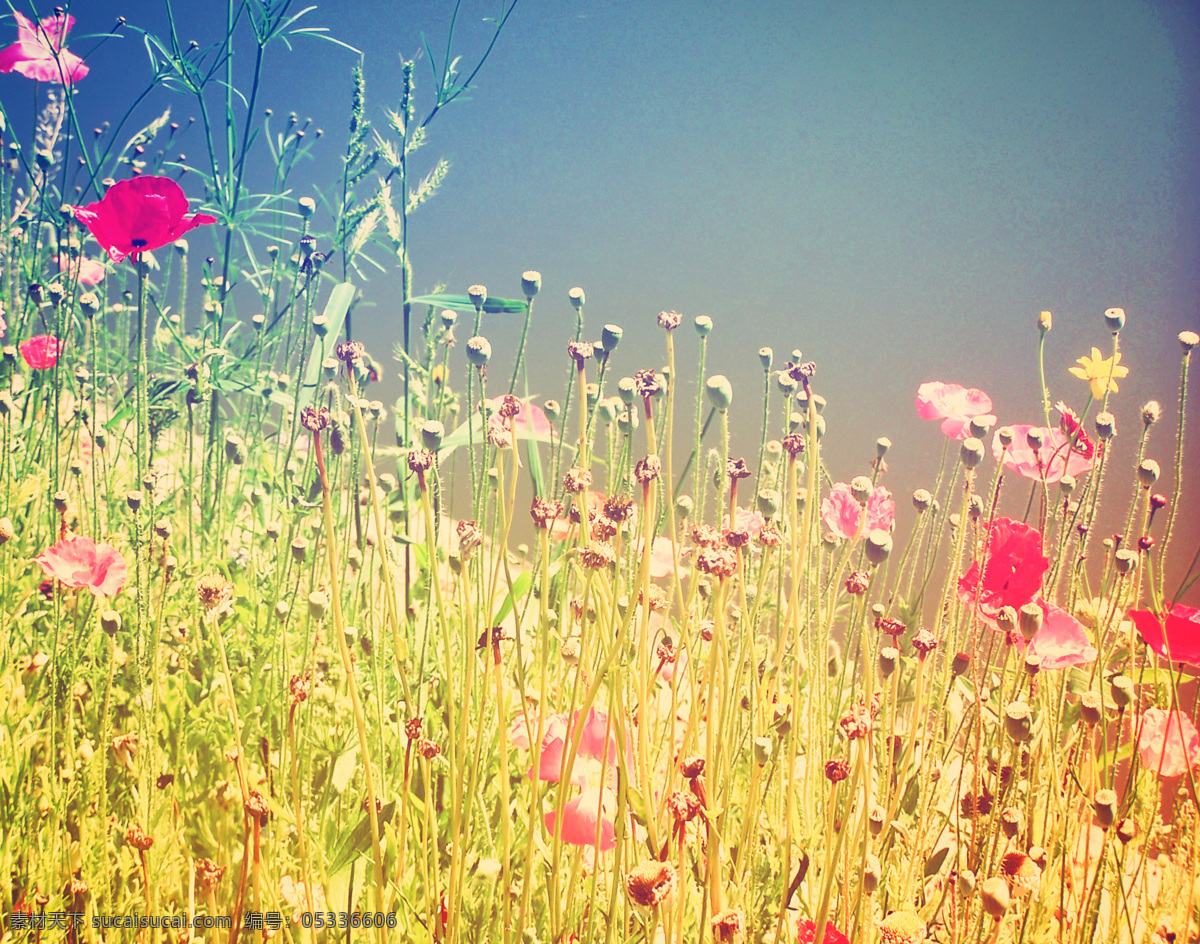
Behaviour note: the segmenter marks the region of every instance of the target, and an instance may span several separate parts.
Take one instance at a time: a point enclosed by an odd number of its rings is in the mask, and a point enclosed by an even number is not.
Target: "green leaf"
[[[447,294],[437,294],[419,296],[409,299],[409,303],[413,305],[424,304],[433,305],[441,308],[464,312],[475,312],[475,307],[467,295]],[[483,311],[489,313],[525,313],[527,309],[527,303],[523,300],[518,300],[488,297],[482,307]]]
[[[332,355],[339,338],[342,326],[356,290],[352,282],[343,282],[334,287],[327,302],[323,313],[327,328],[326,336],[315,339],[299,394],[297,408],[302,409],[311,404],[321,381],[322,360]]]
[[[353,748],[341,754],[334,763],[332,775],[332,786],[336,793],[340,794],[344,793],[357,768],[357,748]]]
[[[927,860],[924,871],[924,876],[928,878],[938,874],[950,851],[948,846],[937,851]]]
[[[523,597],[528,590],[532,582],[533,576],[531,572],[527,570],[520,573],[518,577],[514,580],[512,589],[505,597],[491,624],[499,625],[512,609],[516,598]]]
[[[372,848],[372,840],[369,813],[364,813],[354,829],[343,838],[332,857],[329,871],[331,885],[335,880],[335,876],[348,870],[351,864],[356,858],[370,856]],[[394,814],[397,801],[392,801],[384,805],[378,816],[382,841],[383,826],[389,822]]]

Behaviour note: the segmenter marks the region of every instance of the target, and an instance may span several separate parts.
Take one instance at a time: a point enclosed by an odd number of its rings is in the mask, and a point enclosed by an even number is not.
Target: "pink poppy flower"
[[[607,851],[615,845],[615,826],[611,815],[616,806],[614,790],[619,757],[615,735],[609,733],[609,718],[605,712],[591,708],[584,719],[578,710],[568,724],[568,714],[562,713],[550,716],[542,741],[540,761],[537,772],[531,767],[527,776],[549,782],[559,782],[563,773],[564,757],[569,753],[570,741],[578,731],[580,742],[573,763],[565,772],[567,782],[580,788],[582,792],[565,803],[561,835],[565,841],[579,845],[595,846],[597,822],[601,822],[599,851]],[[510,734],[515,747],[529,746],[529,735],[523,722],[519,726],[515,724]],[[545,815],[546,828],[553,834],[557,819],[555,810]]]
[[[1042,551],[1042,536],[1039,530],[1019,521],[999,516],[991,524],[982,572],[978,561],[973,564],[958,582],[959,599],[973,603],[978,595],[980,614],[990,620],[1006,605],[1017,609],[1037,598],[1041,591],[1042,577],[1049,568],[1049,561]]]
[[[1200,609],[1180,604],[1176,604],[1167,608],[1162,617],[1149,610],[1130,610],[1129,615],[1138,631],[1149,647],[1161,657],[1171,662],[1186,663],[1200,668]]]
[[[69,273],[70,278],[85,286],[95,286],[106,278],[106,271],[103,263],[92,260],[82,256],[60,256],[56,259],[60,273]]]
[[[76,218],[87,226],[93,236],[107,252],[113,263],[119,263],[127,257],[139,258],[141,253],[156,249],[173,242],[198,226],[217,223],[216,217],[198,212],[188,217],[189,203],[179,184],[169,177],[139,176],[118,181],[106,191],[104,198],[85,207],[70,207]]]
[[[735,522],[738,529],[746,530],[749,534],[751,541],[757,539],[766,523],[766,519],[758,509],[751,510],[738,505],[735,512]],[[730,530],[728,514],[723,517],[723,534],[727,536]]]
[[[659,578],[667,577],[674,573],[681,579],[686,575],[686,568],[681,564],[677,570],[674,564],[675,559],[674,544],[668,536],[658,536],[652,541],[650,564],[650,577]],[[644,544],[643,539],[638,538],[635,545],[635,554],[639,560]]]
[[[859,525],[864,509],[853,496],[848,483],[836,483],[823,501],[821,508],[822,519],[828,529],[837,537],[845,540],[852,539],[859,534]],[[866,520],[861,529],[863,535],[877,529],[889,532],[894,528],[895,504],[888,489],[883,486],[876,486],[866,505]]]
[[[989,396],[979,389],[965,388],[960,385],[932,381],[923,384],[919,387],[916,400],[916,407],[919,417],[928,420],[942,420],[941,430],[949,439],[964,440],[970,436],[970,424],[972,419],[978,417],[995,420],[991,414],[992,402]]]
[[[19,12],[13,12],[18,28],[17,42],[0,51],[0,73],[16,72],[35,81],[67,85],[87,76],[89,68],[80,57],[65,50],[63,46],[67,33],[74,27],[75,17],[59,13],[42,19],[37,25]]]
[[[1020,424],[1009,427],[1015,436],[1012,443],[1006,450],[1001,442],[998,431],[993,437],[993,453],[996,460],[1025,477],[1040,481],[1044,473],[1047,484],[1057,484],[1064,475],[1078,476],[1092,469],[1093,461],[1082,452],[1082,441],[1077,441],[1074,448],[1069,446],[1070,438],[1059,429]],[[1041,448],[1036,451],[1029,445],[1028,438],[1030,431],[1041,432],[1043,440]]]
[[[1065,610],[1052,604],[1039,601],[1044,613],[1044,620],[1041,628],[1030,644],[1028,652],[1042,657],[1041,670],[1063,669],[1091,663],[1097,658],[1097,649],[1093,646],[1083,625]]]
[[[1157,708],[1150,708],[1142,715],[1138,747],[1139,756],[1144,767],[1164,777],[1175,777],[1186,773],[1188,769],[1200,762],[1200,735],[1186,714],[1176,710],[1170,712]]]
[[[19,348],[21,355],[30,367],[37,370],[49,369],[55,366],[64,345],[59,339],[49,335],[39,335],[27,339],[19,344]]]
[[[817,930],[816,923],[809,919],[802,919],[798,925],[798,944],[815,944]],[[827,922],[825,930],[824,940],[825,944],[850,944],[848,937],[843,933],[831,922]]]
[[[82,536],[75,536],[58,541],[35,559],[42,567],[46,575],[73,589],[87,588],[96,596],[112,596],[120,592],[128,577],[127,564],[118,550],[107,544],[97,544],[89,538]]]
[[[522,400],[518,411],[513,418],[513,424],[519,437],[524,430],[542,436],[553,436],[552,426],[542,408],[530,402]],[[497,410],[502,404],[505,396],[501,395],[490,399],[489,404]]]

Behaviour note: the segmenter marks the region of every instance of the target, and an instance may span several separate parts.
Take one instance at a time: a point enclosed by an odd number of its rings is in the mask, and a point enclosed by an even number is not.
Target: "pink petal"
[[[616,799],[611,790],[604,789],[586,790],[565,804],[563,813],[562,838],[567,843],[583,846],[595,846],[598,820],[600,833],[599,852],[610,851],[615,845],[615,825],[612,818],[604,815],[604,806],[615,806]],[[553,835],[556,821],[556,810],[545,814],[544,822],[548,831]]]
[[[1176,710],[1170,712],[1157,708],[1151,708],[1144,713],[1141,720],[1141,731],[1138,744],[1139,756],[1144,767],[1164,777],[1175,777],[1185,773],[1191,767],[1200,763],[1200,734],[1186,715]]]
[[[1097,649],[1092,646],[1086,630],[1080,622],[1063,609],[1042,601],[1044,616],[1042,627],[1030,644],[1029,651],[1042,657],[1041,669],[1046,670],[1064,669],[1093,662],[1097,656]]]

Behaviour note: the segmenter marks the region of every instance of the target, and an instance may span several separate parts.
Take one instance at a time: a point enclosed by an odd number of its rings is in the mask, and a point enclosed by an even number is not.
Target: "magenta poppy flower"
[[[87,588],[96,596],[113,596],[120,592],[128,577],[127,563],[117,549],[107,544],[98,544],[83,535],[62,539],[35,558],[47,576],[56,579],[65,586],[75,589]]]
[[[169,177],[140,176],[119,181],[107,190],[102,200],[83,207],[71,207],[76,218],[86,225],[114,263],[119,263],[127,257],[139,258],[142,252],[151,251],[173,242],[200,225],[209,225],[217,222],[215,217],[201,212],[188,216],[189,203],[180,186]]]
[[[1185,713],[1175,710],[1169,712],[1159,708],[1150,708],[1142,715],[1138,745],[1139,756],[1143,766],[1163,777],[1175,777],[1186,773],[1188,769],[1200,762],[1200,734]]]
[[[815,922],[809,919],[802,919],[798,925],[798,944],[815,944],[817,930]],[[850,944],[848,937],[843,933],[831,922],[826,922],[824,941],[828,944]]]
[[[1129,615],[1138,631],[1149,647],[1161,657],[1171,662],[1184,663],[1200,667],[1200,609],[1182,604],[1176,604],[1167,608],[1162,617],[1149,610],[1130,610]]]
[[[59,256],[56,261],[60,272],[67,273],[70,278],[85,286],[95,286],[106,278],[106,271],[103,263],[92,260],[82,256]]]
[[[993,437],[993,454],[997,461],[1002,461],[1006,467],[1028,478],[1040,481],[1044,474],[1047,484],[1054,484],[1060,481],[1064,475],[1078,476],[1092,469],[1093,462],[1083,451],[1082,439],[1071,446],[1069,437],[1059,429],[1022,424],[1008,427],[1014,434],[1013,443],[1006,449],[1002,444],[998,431]],[[1035,452],[1028,440],[1028,434],[1032,431],[1040,433],[1043,439],[1042,446]]]
[[[977,417],[995,419],[991,414],[992,402],[989,396],[981,390],[973,388],[965,388],[960,385],[932,381],[923,384],[919,387],[916,400],[916,407],[919,417],[928,420],[942,420],[941,430],[949,438],[963,440],[969,437],[971,420]]]
[[[828,529],[837,537],[844,540],[852,539],[859,534],[859,526],[864,509],[853,496],[850,485],[846,483],[837,483],[832,488],[828,496],[823,500],[821,508],[822,519]],[[866,505],[866,520],[861,529],[863,536],[877,529],[889,532],[894,528],[895,504],[888,489],[883,486],[876,486]]]
[[[1041,670],[1054,670],[1089,664],[1095,660],[1098,654],[1082,624],[1064,609],[1039,600],[1044,613],[1043,625],[1030,644],[1029,653],[1042,657]]]
[[[1040,596],[1043,576],[1049,568],[1049,561],[1042,551],[1042,535],[1038,530],[1022,522],[999,516],[991,524],[982,571],[978,561],[973,564],[958,582],[959,599],[973,603],[978,595],[980,614],[991,620],[1005,605],[1017,609]]]
[[[10,73],[14,71],[32,80],[67,85],[85,77],[90,70],[80,57],[65,50],[63,46],[67,33],[74,27],[75,17],[63,13],[44,18],[36,25],[21,13],[13,12],[18,28],[18,41],[0,51],[0,73]]]
[[[27,339],[19,344],[19,348],[21,355],[30,367],[37,370],[45,370],[55,366],[64,345],[59,339],[49,335],[39,335]]]

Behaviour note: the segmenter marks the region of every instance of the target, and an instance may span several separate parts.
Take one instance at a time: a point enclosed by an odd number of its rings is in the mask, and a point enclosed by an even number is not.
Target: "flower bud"
[[[974,872],[969,869],[964,869],[958,872],[956,883],[956,889],[960,898],[968,898],[974,893],[976,885],[976,877]]]
[[[960,447],[960,460],[965,468],[972,470],[981,463],[985,455],[983,443],[977,438],[972,436],[963,440]]]
[[[1126,319],[1125,311],[1121,308],[1109,308],[1104,313],[1104,320],[1107,329],[1114,334],[1122,330],[1125,325]]]
[[[706,395],[711,405],[719,411],[723,412],[729,410],[733,393],[731,384],[725,376],[718,374],[708,378],[706,382]]]
[[[872,894],[877,888],[881,879],[881,864],[879,859],[876,855],[868,853],[865,859],[862,877],[863,890],[868,894]]]
[[[1052,314],[1049,310],[1044,310],[1039,313],[1038,322],[1039,332],[1043,335],[1049,332],[1052,328]]]

